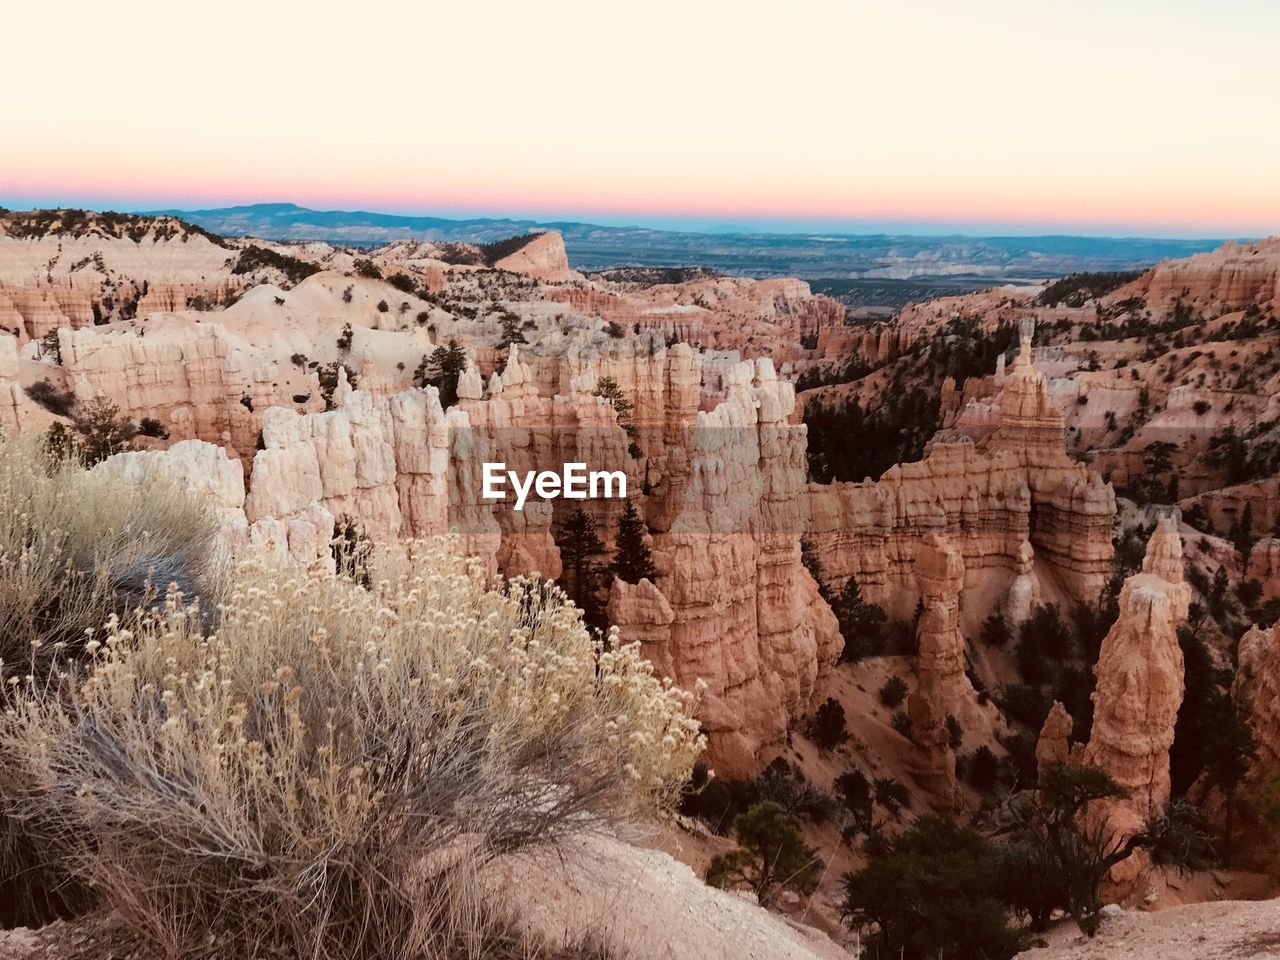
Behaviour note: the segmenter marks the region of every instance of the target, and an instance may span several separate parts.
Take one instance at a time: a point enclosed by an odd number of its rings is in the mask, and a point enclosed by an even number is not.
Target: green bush
[[[885,652],[886,614],[880,606],[866,602],[862,597],[859,584],[854,576],[850,576],[831,604],[844,642],[841,661],[856,661],[869,656],[876,656]]]
[[[240,253],[230,272],[234,275],[243,275],[266,269],[272,269],[280,271],[291,285],[296,285],[319,271],[320,267],[316,264],[263,247],[251,244]]]
[[[891,677],[883,684],[878,692],[879,701],[889,709],[897,709],[905,700],[909,691],[907,682],[902,678],[896,675]]]
[[[1003,649],[1013,637],[1007,621],[1002,612],[997,610],[992,612],[982,624],[980,635],[981,641],[987,646],[998,649]]]
[[[62,390],[53,385],[49,379],[45,378],[25,388],[27,396],[46,410],[59,416],[69,416],[75,402],[75,397],[70,391]]]
[[[882,955],[909,960],[930,960],[942,956],[959,960],[997,960],[1014,956],[1022,947],[1018,934],[1010,926],[997,887],[998,849],[979,834],[933,814],[925,814],[900,836],[886,841],[883,850],[863,869],[845,875],[843,913]]]
[[[753,891],[761,904],[768,904],[780,888],[789,888],[804,895],[812,894],[817,888],[823,865],[813,850],[806,846],[803,836],[777,803],[766,802],[757,804],[734,819],[734,834],[740,848],[730,853],[716,856],[707,869],[706,882],[715,887],[746,886]]]
[[[860,770],[852,769],[840,775],[834,783],[834,789],[843,802],[845,809],[849,814],[856,833],[869,833],[873,825],[873,794],[871,782]]]
[[[57,455],[77,458],[87,466],[93,466],[116,454],[131,450],[139,429],[130,421],[119,416],[119,406],[104,398],[98,397],[91,400],[73,417],[71,430],[61,423],[55,423],[46,434],[46,445]]]
[[[910,739],[912,728],[912,722],[910,717],[905,711],[899,710],[892,715],[890,722],[894,730],[904,737]]]
[[[811,739],[822,748],[830,749],[848,740],[848,733],[846,727],[846,716],[843,706],[833,698],[829,698],[818,707],[808,726],[807,731]]]

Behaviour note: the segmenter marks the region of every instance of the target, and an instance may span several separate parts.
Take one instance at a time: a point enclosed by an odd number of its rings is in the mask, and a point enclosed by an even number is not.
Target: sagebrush
[[[167,956],[282,954],[334,958],[487,955],[484,941],[456,914],[467,879],[491,859],[607,823],[660,813],[672,807],[703,745],[687,694],[656,678],[634,645],[593,641],[578,612],[551,584],[520,579],[494,584],[440,545],[412,544],[371,559],[368,589],[343,577],[308,577],[250,562],[230,570],[214,633],[204,630],[204,613],[173,592],[160,612],[113,621],[95,650],[92,675],[54,698],[16,697],[0,742],[4,765],[20,769],[29,785],[20,809],[40,818],[78,875],[90,881],[139,940]]]

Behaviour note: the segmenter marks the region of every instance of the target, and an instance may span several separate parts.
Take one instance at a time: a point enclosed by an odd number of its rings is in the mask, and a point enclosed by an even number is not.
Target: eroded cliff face
[[[651,500],[654,557],[660,575],[656,586],[615,583],[609,606],[610,619],[643,642],[646,656],[681,684],[696,676],[708,683],[700,713],[709,740],[708,759],[726,775],[743,776],[759,768],[762,750],[781,741],[790,723],[809,711],[821,677],[834,665],[842,645],[835,619],[800,560],[799,535],[803,529],[804,431],[788,423],[795,405],[792,384],[779,380],[767,359],[739,364],[729,375],[726,399],[711,412],[699,412],[677,448],[668,452],[669,469]]]
[[[911,738],[918,748],[916,777],[944,807],[959,805],[959,789],[955,772],[955,754],[949,742],[948,717],[958,724],[961,705],[972,701],[976,695],[965,673],[965,640],[960,629],[960,600],[965,578],[965,564],[960,550],[946,535],[928,533],[920,542],[915,565],[922,606],[917,630],[918,652],[916,669],[917,683],[908,700],[908,714],[911,720]]]
[[[571,270],[561,235],[555,231],[549,231],[534,238],[512,254],[497,261],[494,267],[546,281],[557,282],[580,279],[580,275]]]
[[[185,309],[195,297],[216,304],[242,290],[245,280],[231,275],[229,263],[238,253],[231,245],[171,218],[127,218],[70,211],[11,213],[0,225],[0,327],[23,338],[39,338],[61,326],[88,326],[156,311]]]
[[[1174,518],[1161,519],[1149,541],[1141,572],[1127,579],[1120,592],[1118,618],[1103,641],[1095,669],[1094,720],[1083,760],[1106,771],[1129,793],[1126,798],[1099,802],[1089,816],[1105,821],[1116,834],[1124,837],[1139,830],[1148,816],[1160,810],[1170,797],[1169,751],[1173,742],[1175,725],[1184,690],[1183,658],[1176,631],[1187,615],[1192,589],[1184,582],[1182,542]],[[1116,866],[1111,877],[1122,886],[1132,883],[1149,863],[1136,855]]]
[[[207,501],[220,521],[220,547],[224,557],[252,553],[311,570],[332,572],[335,566],[331,550],[335,518],[314,499],[294,513],[283,518],[266,517],[250,522],[246,516],[244,473],[239,461],[231,458],[222,447],[200,440],[180,441],[165,450],[125,452],[109,458],[93,469],[132,481],[162,478],[175,483]]]
[[[1135,282],[1118,290],[1114,297],[1119,300],[1129,296],[1142,296],[1150,308],[1169,309],[1176,300],[1221,312],[1243,309],[1249,305],[1274,303],[1280,295],[1280,238],[1271,238],[1260,242],[1243,244],[1229,241],[1219,249],[1184,259],[1162,262],[1147,272]]]
[[[23,430],[39,422],[35,406],[24,392],[19,373],[19,357],[16,338],[0,336],[0,430],[9,431]]]
[[[596,281],[548,290],[547,296],[586,314],[600,316],[625,334],[655,333],[668,342],[678,340],[712,351],[736,351],[743,357],[769,356],[779,366],[793,365],[798,369],[814,365],[851,343],[871,353],[891,354],[894,340],[882,331],[874,335],[861,333],[869,328],[846,327],[844,307],[833,299],[813,295],[807,282],[790,278],[755,280],[736,277],[716,277],[676,283],[635,283],[607,284]]]
[[[999,374],[1000,390],[993,414],[994,426],[972,435],[957,428],[940,431],[928,445],[923,460],[893,466],[876,482],[809,485],[810,534],[828,575],[836,582],[853,575],[872,601],[882,604],[892,617],[910,618],[918,598],[912,567],[922,536],[945,532],[963,553],[966,587],[971,598],[964,623],[971,633],[992,608],[1001,607],[1014,622],[1026,617],[1036,601],[1096,602],[1110,572],[1115,494],[1099,475],[1071,458],[1065,448],[1062,413],[1048,394],[1046,379],[1031,360],[1029,329],[1010,371]]]
[[[1255,743],[1255,754],[1246,778],[1248,784],[1255,787],[1280,773],[1280,623],[1268,628],[1254,626],[1240,639],[1238,667],[1232,690],[1233,698],[1245,707]]]

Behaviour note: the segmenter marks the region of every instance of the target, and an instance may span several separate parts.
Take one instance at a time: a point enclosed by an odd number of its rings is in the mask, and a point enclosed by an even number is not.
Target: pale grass
[[[163,595],[169,582],[178,582],[188,591],[207,576],[216,526],[208,508],[173,485],[157,482],[133,485],[83,468],[76,460],[52,456],[39,436],[0,437],[0,681],[10,697],[45,696],[50,664],[56,659],[71,672],[94,631],[101,632],[107,620]],[[9,799],[26,789],[20,771],[0,761],[0,922],[32,925],[72,911],[85,901],[85,892],[54,865],[55,853],[40,841],[39,818],[18,824],[9,815]]]
[[[61,644],[76,647],[84,642],[87,630],[101,629],[111,614],[124,614],[152,594],[161,597],[172,581],[190,593],[207,571],[217,524],[206,506],[173,485],[161,481],[133,484],[86,469],[76,461],[51,455],[36,435],[0,440],[0,678],[30,673],[43,674],[43,665]]]
[[[83,685],[68,684],[58,698],[14,696],[0,742],[2,762],[21,767],[32,787],[24,808],[52,828],[77,874],[90,881],[136,937],[166,957],[285,955],[322,958],[405,958],[503,955],[470,880],[490,859],[614,822],[662,815],[672,808],[705,741],[690,714],[693,697],[654,677],[635,645],[593,642],[576,609],[550,584],[521,579],[493,585],[440,544],[416,543],[373,557],[369,590],[343,577],[307,577],[251,562],[230,570],[214,633],[205,633],[201,612],[172,594],[162,612],[110,624]]]

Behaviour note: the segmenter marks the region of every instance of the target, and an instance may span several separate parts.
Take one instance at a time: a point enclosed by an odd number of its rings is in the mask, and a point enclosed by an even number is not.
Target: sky
[[[580,0],[331,3],[265,0],[70,2],[6,5],[5,83],[0,86],[0,205],[145,209],[291,201],[310,207],[456,216],[492,215],[670,226],[921,233],[1029,233],[1217,237],[1280,234],[1280,56],[1280,4],[1266,0],[740,0]]]

